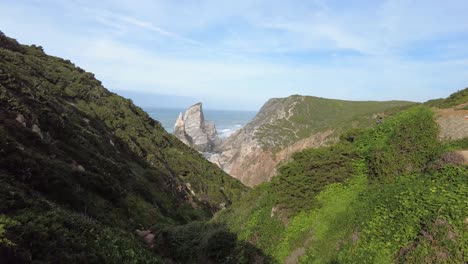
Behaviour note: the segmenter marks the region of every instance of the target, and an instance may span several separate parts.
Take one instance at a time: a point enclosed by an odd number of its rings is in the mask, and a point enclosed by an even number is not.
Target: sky
[[[270,98],[299,94],[350,100],[402,100],[421,101],[443,97],[468,86],[468,0],[392,0],[382,1],[338,0],[334,1],[320,0],[261,0],[257,1],[185,0],[0,0],[0,30],[22,43],[41,45],[48,54],[69,59],[77,65],[95,74],[109,90],[123,94],[142,106],[165,107],[184,107],[201,100],[207,109],[257,110]]]

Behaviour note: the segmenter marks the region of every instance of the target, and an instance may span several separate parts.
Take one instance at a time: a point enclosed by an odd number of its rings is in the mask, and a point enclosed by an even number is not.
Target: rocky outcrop
[[[277,166],[286,160],[290,159],[293,154],[306,148],[323,146],[336,140],[342,131],[355,127],[366,127],[376,124],[378,120],[376,113],[381,113],[390,108],[411,104],[410,102],[393,101],[383,102],[357,102],[337,100],[306,96],[294,95],[286,98],[270,99],[261,109],[253,120],[244,127],[232,135],[221,145],[219,154],[210,156],[209,160],[219,166],[230,175],[241,180],[245,185],[254,186],[271,179],[276,173]]]
[[[327,143],[336,139],[336,137],[332,137],[334,130],[328,130],[314,134],[307,138],[299,141],[275,153],[270,149],[264,149],[255,138],[250,136],[241,130],[238,134],[232,136],[222,145],[223,153],[216,155],[212,155],[209,160],[222,168],[226,172],[232,176],[239,179],[247,186],[254,186],[271,179],[276,173],[277,166],[283,161],[288,160],[294,153],[304,149],[323,146]]]
[[[174,135],[185,144],[189,146],[191,146],[193,142],[192,141],[192,140],[187,134],[185,130],[185,125],[182,112],[181,114],[180,112],[178,119],[176,121],[174,128]]]
[[[197,103],[187,109],[183,117],[181,112],[176,122],[174,128],[174,135],[187,145],[192,147],[198,151],[203,152],[210,152],[214,150],[217,144],[219,144],[220,140],[217,134],[216,128],[214,123],[209,122],[205,120],[203,111],[201,103]]]
[[[151,230],[144,230],[136,229],[135,234],[139,237],[151,248],[155,247],[154,246],[155,234],[153,234]]]

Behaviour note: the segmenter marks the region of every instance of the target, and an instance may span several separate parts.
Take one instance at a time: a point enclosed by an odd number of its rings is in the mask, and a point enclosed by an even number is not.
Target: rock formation
[[[341,132],[352,127],[364,127],[376,124],[376,119],[372,118],[373,114],[382,112],[389,108],[411,104],[407,102],[394,101],[384,102],[357,102],[327,99],[315,97],[294,95],[286,98],[270,99],[261,109],[253,120],[244,127],[229,137],[220,147],[219,154],[210,156],[209,160],[222,168],[225,172],[238,179],[248,186],[254,186],[271,179],[276,173],[277,166],[282,162],[290,158],[294,153],[307,148],[323,146],[337,140]]]
[[[198,151],[203,152],[212,152],[215,148],[217,144],[219,144],[220,140],[217,134],[216,128],[214,123],[205,120],[201,103],[197,103],[187,109],[184,116],[183,116],[181,112],[176,122],[174,128],[174,132],[175,136],[181,140],[185,144],[192,147]]]

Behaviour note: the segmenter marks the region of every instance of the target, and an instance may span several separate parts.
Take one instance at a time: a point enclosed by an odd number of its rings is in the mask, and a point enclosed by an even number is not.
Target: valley
[[[446,97],[422,103],[403,101],[350,101],[298,95],[269,99],[250,122],[227,138],[220,138],[214,124],[205,119],[201,102],[192,106],[176,120],[174,135],[167,132],[162,125],[130,100],[108,90],[95,76],[68,60],[46,54],[41,46],[24,45],[0,32],[0,263],[321,263],[466,263],[468,259],[468,118],[468,87]],[[215,153],[208,162],[202,152]]]

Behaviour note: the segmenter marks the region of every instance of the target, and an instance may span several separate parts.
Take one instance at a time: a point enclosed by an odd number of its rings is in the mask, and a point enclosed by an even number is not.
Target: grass
[[[336,136],[345,130],[355,127],[368,127],[376,123],[376,119],[372,115],[379,113],[383,113],[392,109],[408,106],[415,103],[400,101],[388,101],[384,102],[366,101],[349,101],[337,100],[308,96],[292,96],[276,102],[276,109],[282,109],[287,115],[291,114],[290,118],[279,118],[270,123],[260,126],[255,135],[263,148],[277,151],[315,133],[331,129],[335,131]]]
[[[466,103],[468,102],[468,88],[467,88],[460,90],[455,93],[451,94],[448,98],[442,99],[436,99],[427,101],[425,104],[432,107],[445,108],[449,108],[457,106],[461,104]],[[466,106],[461,110],[467,110],[468,106]]]
[[[441,263],[466,263],[468,240],[465,221],[468,204],[465,198],[468,194],[468,172],[466,166],[440,165],[439,158],[444,152],[463,145],[464,141],[442,145],[437,141],[438,128],[433,119],[433,113],[427,107],[417,106],[402,111],[387,119],[381,124],[371,129],[355,129],[343,134],[339,143],[333,146],[303,151],[295,155],[293,160],[279,168],[279,173],[272,181],[252,190],[245,198],[217,215],[214,219],[224,223],[241,238],[257,246],[279,263],[294,256],[302,263],[420,263],[424,262]]]

